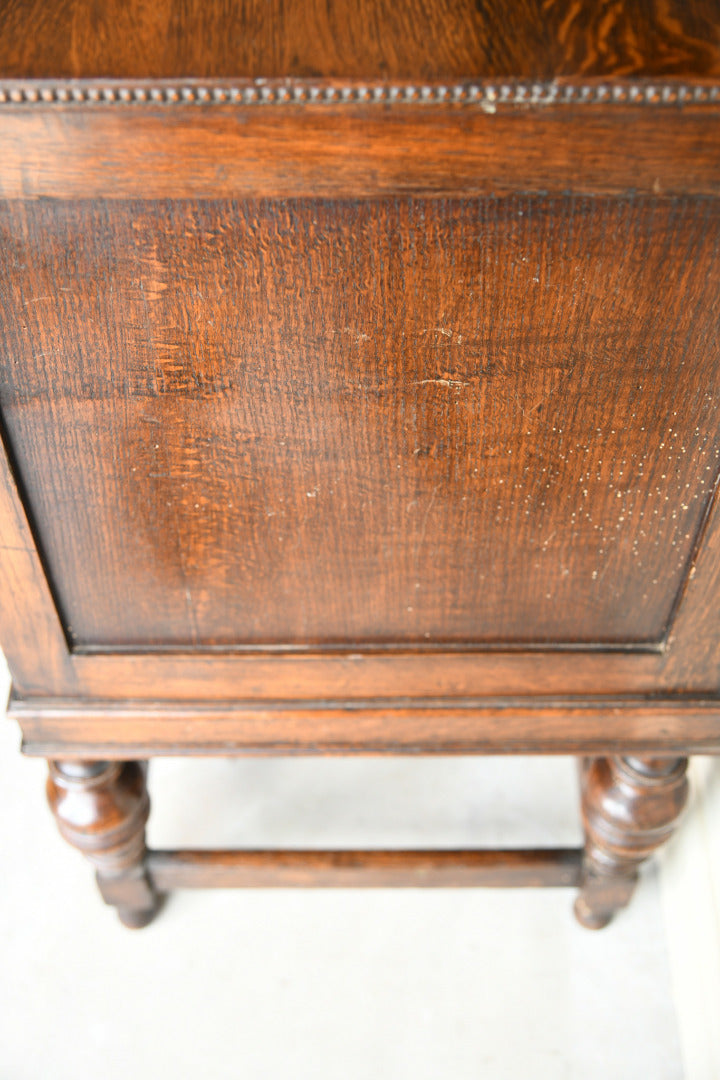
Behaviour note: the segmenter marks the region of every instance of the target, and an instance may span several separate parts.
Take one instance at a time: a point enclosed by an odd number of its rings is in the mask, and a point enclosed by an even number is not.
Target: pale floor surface
[[[44,802],[45,763],[20,757],[16,726],[0,722],[0,1080],[153,1080],[157,1077],[260,1080],[411,1080],[562,1080],[672,1080],[685,1076],[657,871],[647,873],[630,909],[600,934],[581,930],[571,917],[572,890],[223,891],[175,894],[155,924],[140,932],[124,930],[97,896],[88,865],[60,840]],[[156,845],[367,845],[578,844],[575,767],[570,759],[250,761],[161,761],[153,764],[150,781],[154,804],[150,841]],[[701,1062],[691,1080],[713,1080]]]

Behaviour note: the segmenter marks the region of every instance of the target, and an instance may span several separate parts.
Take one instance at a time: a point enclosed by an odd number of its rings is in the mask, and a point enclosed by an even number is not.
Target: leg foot
[[[137,762],[85,762],[51,762],[47,789],[48,799],[61,833],[67,841],[80,850],[94,866],[100,892],[107,903],[115,906],[124,925],[135,928],[147,925],[158,911],[159,901],[145,870],[145,829],[150,807],[145,778],[145,767]]]
[[[607,925],[615,913],[629,902],[637,881],[639,866],[672,834],[688,796],[687,759],[613,757],[593,759],[583,763],[581,774],[583,818],[586,836],[582,883],[575,905],[575,915],[582,925],[591,929],[599,929]]]

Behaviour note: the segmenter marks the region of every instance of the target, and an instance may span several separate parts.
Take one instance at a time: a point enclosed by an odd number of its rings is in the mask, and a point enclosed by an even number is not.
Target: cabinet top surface
[[[0,79],[143,78],[285,78],[420,79],[507,78],[550,80],[554,78],[714,78],[720,75],[720,0],[546,0],[220,0],[0,0]]]

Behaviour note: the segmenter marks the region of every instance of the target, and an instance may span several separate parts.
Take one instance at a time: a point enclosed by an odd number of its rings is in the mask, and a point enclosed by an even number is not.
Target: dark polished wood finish
[[[69,639],[77,650],[227,647],[354,648],[606,645],[651,650],[662,644],[681,592],[714,489],[717,447],[708,430],[720,392],[720,373],[711,344],[717,331],[713,263],[720,244],[720,202],[633,198],[537,199],[231,202],[9,202],[0,211],[6,261],[0,269],[0,316],[15,367],[3,397],[6,430]],[[683,245],[684,289],[675,287],[676,265],[666,254]],[[82,363],[67,365],[63,341],[80,351]],[[57,515],[57,504],[82,507],[82,514]],[[114,319],[122,303],[122,340]],[[648,374],[648,355],[662,376]]]
[[[434,0],[430,3],[401,0],[194,0],[179,5],[171,0],[106,0],[100,8],[90,0],[65,0],[64,4],[32,0],[6,0],[0,7],[0,70],[9,76],[32,78],[150,77],[155,78],[319,77],[334,76],[412,80],[518,76],[536,81],[561,76],[720,77],[720,5],[714,0],[606,4],[592,0],[483,0]]]
[[[347,851],[150,851],[147,858],[148,875],[157,889],[163,892],[179,888],[235,887],[411,887],[557,887],[578,885],[581,878],[582,851],[576,849],[532,850],[471,850]]]
[[[588,928],[603,928],[617,911],[628,903],[637,881],[639,865],[657,848],[669,838],[686,803],[688,794],[687,758],[644,758],[616,757],[591,759],[582,767],[582,806],[586,840],[581,887],[575,906],[575,912],[580,922]]]
[[[63,837],[86,856],[95,868],[99,889],[106,902],[115,906],[122,923],[131,928],[142,928],[151,921],[158,909],[158,897],[145,870],[145,827],[149,814],[150,806],[145,780],[145,768],[137,762],[115,763],[80,761],[51,762],[47,789],[48,801]]]
[[[362,89],[354,84],[318,84],[319,101],[293,102],[296,86],[287,91],[287,103],[278,90],[275,104],[249,103],[243,86],[236,105],[228,100],[189,104],[177,88],[163,88],[162,93],[180,95],[179,101],[124,104],[116,87],[99,84],[93,90],[101,99],[108,92],[115,103],[6,103],[0,126],[4,153],[0,198],[123,199],[390,199],[407,196],[472,198],[532,194],[706,196],[718,195],[720,151],[711,132],[720,102],[709,90],[698,103],[691,87],[688,100],[678,109],[679,88],[671,87],[676,103],[650,102],[644,89],[638,100],[596,101],[594,84],[578,84],[571,99],[551,96],[554,84],[541,88],[541,102],[532,106],[533,86],[507,84],[507,101],[486,100],[499,92],[494,86],[458,85],[457,96],[393,102],[381,83],[377,88],[383,96],[368,102],[357,99]],[[149,95],[148,87],[130,87],[127,92]],[[587,104],[581,102],[585,88],[593,95]],[[5,95],[24,93],[10,85]],[[56,95],[62,89],[51,86],[47,95]]]
[[[588,843],[579,911],[585,924],[601,924],[628,897],[638,865],[668,831],[685,792],[679,759],[720,749],[720,374],[717,321],[720,286],[720,2],[711,0],[634,3],[438,0],[128,2],[0,2],[0,617],[25,750],[54,760],[50,791],[63,831],[97,863],[103,894],[136,924],[155,910],[154,884],[246,881],[253,866],[265,880],[351,875],[520,880],[525,873],[506,854],[410,855],[144,853],[145,791],[137,760],[168,753],[569,753],[594,756],[583,794]],[[553,879],[555,857],[529,857],[527,874]]]

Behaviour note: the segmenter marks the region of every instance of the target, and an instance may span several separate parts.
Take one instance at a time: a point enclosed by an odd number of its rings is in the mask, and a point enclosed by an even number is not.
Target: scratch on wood
[[[426,379],[415,382],[414,385],[421,386],[431,384],[459,388],[465,387],[470,385],[469,382],[464,381],[439,378],[432,379]]]

